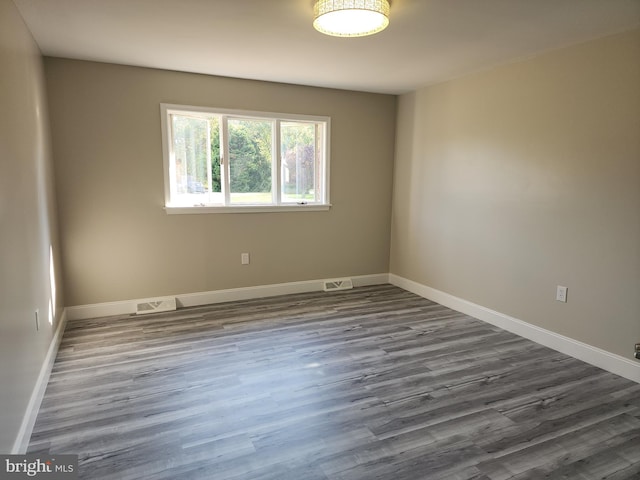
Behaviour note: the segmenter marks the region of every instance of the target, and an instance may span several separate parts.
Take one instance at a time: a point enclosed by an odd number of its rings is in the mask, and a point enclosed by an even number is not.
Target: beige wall
[[[11,451],[54,332],[56,320],[49,324],[48,315],[51,293],[49,269],[49,250],[53,246],[55,266],[60,273],[56,231],[55,206],[43,68],[40,53],[16,8],[11,0],[0,0],[0,164],[0,453],[7,453]],[[63,306],[62,289],[58,279],[56,304],[57,318]],[[35,309],[40,311],[40,330],[36,332]]]
[[[392,231],[391,272],[492,309],[629,358],[635,341],[640,339],[640,29],[545,54],[538,57],[421,90],[400,97],[399,104]],[[569,286],[568,303],[555,302],[556,285]]]
[[[388,269],[396,97],[235,79],[50,58],[45,60],[50,101],[61,235],[65,265],[64,282],[68,306],[139,298],[350,275],[385,273]],[[160,122],[160,102],[215,107],[331,116],[332,122],[331,168],[331,199],[333,206],[329,212],[232,214],[168,215],[163,210],[164,193]],[[240,265],[240,252],[251,253],[251,265]]]

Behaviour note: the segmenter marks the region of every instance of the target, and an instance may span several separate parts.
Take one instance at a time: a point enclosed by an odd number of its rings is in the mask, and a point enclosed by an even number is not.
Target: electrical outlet
[[[35,311],[35,315],[36,331],[39,331],[39,309],[36,309]]]
[[[557,288],[556,300],[560,302],[562,302],[566,303],[567,301],[567,297],[568,287],[558,285]]]
[[[242,253],[241,256],[241,264],[243,265],[247,265],[251,262],[250,261],[249,253]]]
[[[635,358],[640,360],[640,343],[636,343],[634,347],[634,356]]]

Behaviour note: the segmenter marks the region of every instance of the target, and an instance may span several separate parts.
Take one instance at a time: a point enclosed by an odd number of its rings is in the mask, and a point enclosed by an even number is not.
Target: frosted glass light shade
[[[389,25],[389,12],[390,8],[388,0],[317,0],[314,6],[314,28],[320,32],[328,35],[344,37],[355,37],[371,35],[383,30]]]

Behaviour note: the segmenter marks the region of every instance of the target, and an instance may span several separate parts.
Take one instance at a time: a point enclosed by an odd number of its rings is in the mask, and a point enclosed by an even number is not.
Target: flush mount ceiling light
[[[370,35],[380,32],[388,26],[390,5],[388,0],[317,0],[314,6],[314,20],[313,25],[316,30],[327,35],[343,37],[357,37]]]

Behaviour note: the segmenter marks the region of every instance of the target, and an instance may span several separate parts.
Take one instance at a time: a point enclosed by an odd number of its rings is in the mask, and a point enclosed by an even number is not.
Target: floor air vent
[[[340,279],[324,280],[324,290],[325,292],[342,290],[353,289],[353,281],[349,278],[344,278]]]
[[[161,312],[172,311],[176,310],[176,301],[175,297],[163,297],[159,298],[146,300],[136,304],[136,314],[138,315],[154,313]]]

